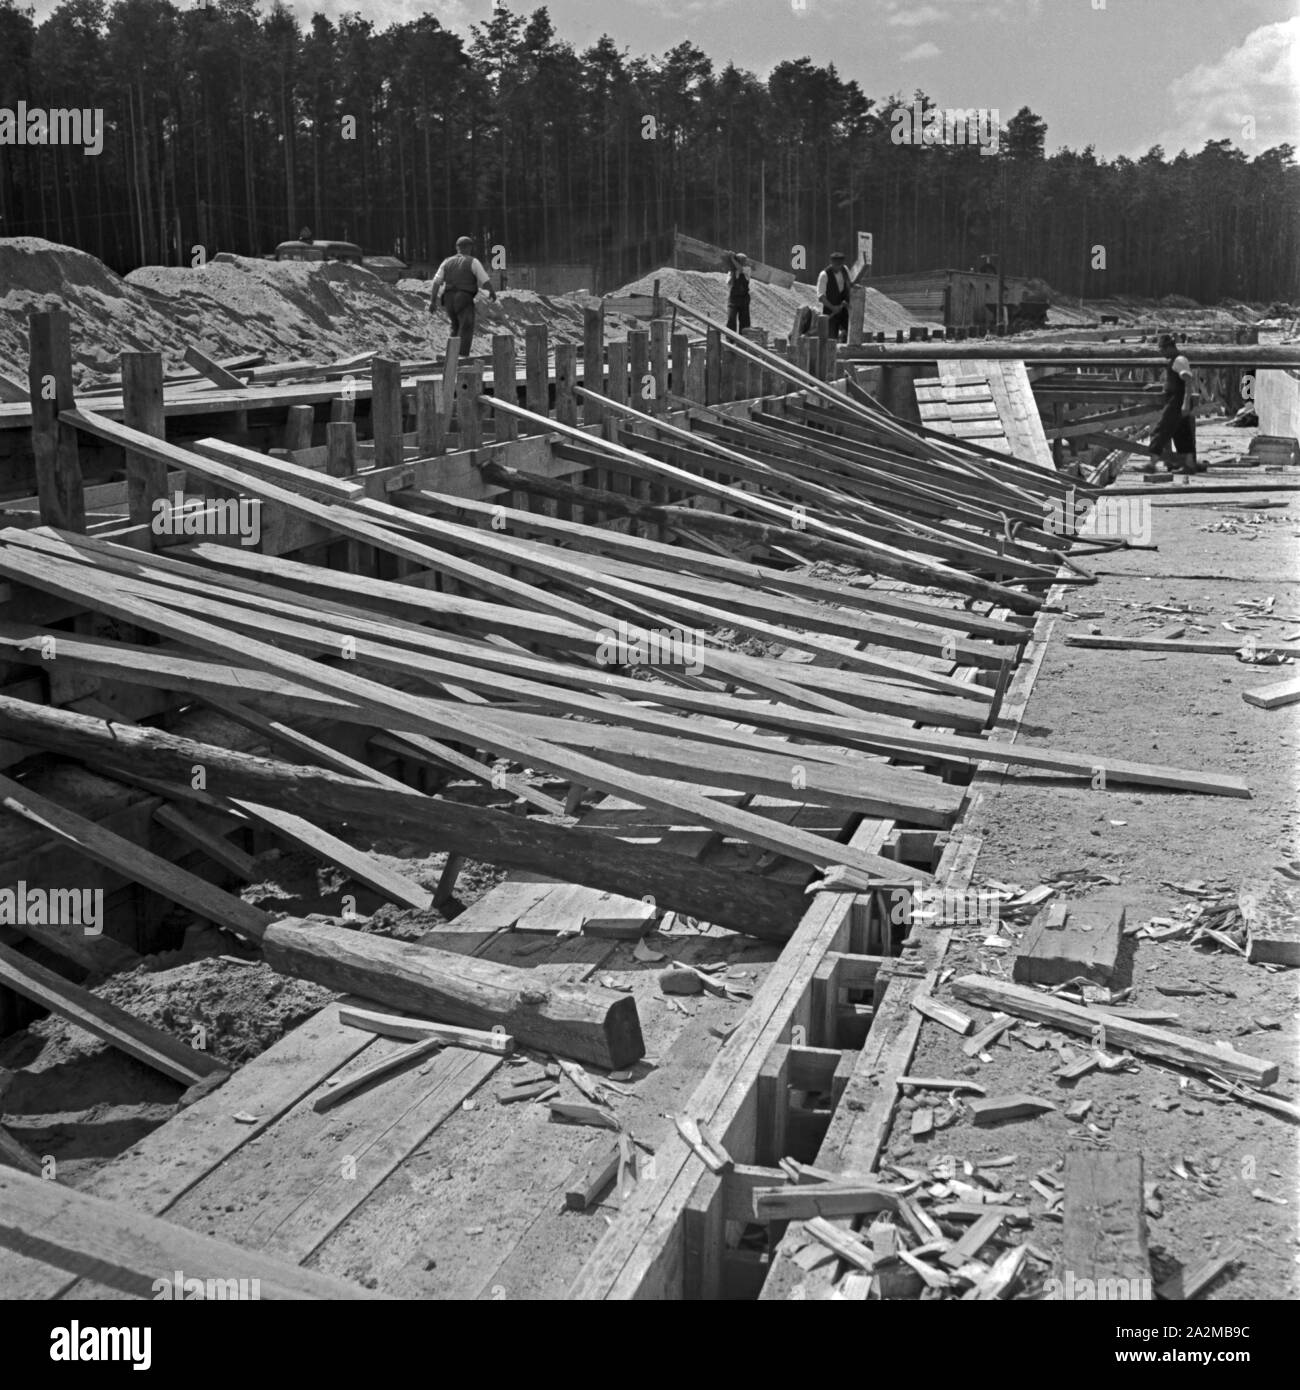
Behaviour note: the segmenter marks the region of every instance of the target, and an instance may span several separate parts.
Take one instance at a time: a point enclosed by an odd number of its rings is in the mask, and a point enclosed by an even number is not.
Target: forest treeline
[[[190,263],[193,248],[261,255],[302,227],[421,263],[440,258],[463,231],[506,249],[507,262],[593,262],[605,291],[669,258],[674,229],[785,265],[800,245],[813,273],[833,248],[854,256],[857,229],[874,232],[876,275],[945,266],[966,267],[992,252],[1008,273],[1038,276],[1066,295],[1185,295],[1201,301],[1300,299],[1300,171],[1287,144],[1249,155],[1224,139],[1174,156],[1156,146],[1140,159],[1099,159],[1092,148],[1046,153],[1047,125],[1026,107],[1004,122],[998,154],[983,156],[977,146],[894,144],[892,112],[930,98],[917,92],[871,97],[831,67],[792,56],[763,79],[731,65],[719,69],[689,41],[659,56],[632,56],[606,37],[581,52],[557,34],[545,7],[517,15],[502,5],[465,40],[430,16],[379,30],[359,14],[301,24],[279,1],[205,0],[183,8],[166,0],[65,0],[41,23],[16,0],[0,0],[0,109],[102,108],[105,146],[97,157],[76,148],[0,144],[0,235],[38,235],[88,250],[121,272],[143,263]]]

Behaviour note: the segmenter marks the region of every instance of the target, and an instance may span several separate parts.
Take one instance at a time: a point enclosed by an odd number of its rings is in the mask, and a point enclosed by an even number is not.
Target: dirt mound
[[[653,296],[655,280],[659,281],[661,293],[716,321],[725,322],[727,315],[727,274],[720,272],[690,271],[665,266],[612,292],[612,299]],[[751,285],[751,322],[753,327],[765,329],[771,337],[790,337],[797,314],[804,306],[817,306],[815,286],[798,282],[789,289],[753,281]],[[876,290],[867,288],[864,331],[869,333],[890,332],[922,325],[896,302]]]

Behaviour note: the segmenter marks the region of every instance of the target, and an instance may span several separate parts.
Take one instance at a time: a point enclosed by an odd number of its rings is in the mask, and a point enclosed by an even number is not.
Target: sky
[[[1093,145],[1100,157],[1139,156],[1158,143],[1170,153],[1198,150],[1207,139],[1228,138],[1250,155],[1285,141],[1300,149],[1300,0],[916,0],[550,0],[548,7],[558,35],[581,50],[605,33],[634,55],[660,55],[686,39],[703,49],[719,69],[729,61],[765,77],[783,59],[807,56],[856,81],[867,96],[879,99],[921,88],[940,106],[996,110],[1004,123],[1026,104],[1048,123],[1047,151]],[[305,22],[317,10],[331,16],[359,10],[380,28],[430,13],[468,37],[470,25],[487,19],[498,0],[287,0]],[[533,0],[508,0],[510,10],[524,15],[539,7]],[[34,0],[38,18],[54,7],[55,0]]]

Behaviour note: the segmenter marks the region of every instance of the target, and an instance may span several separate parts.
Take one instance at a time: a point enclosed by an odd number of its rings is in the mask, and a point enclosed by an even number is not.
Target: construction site
[[[34,236],[0,238],[0,1296],[7,1300],[557,1300],[967,1302],[1119,1299],[1165,1304],[1295,1299],[1300,1281],[1297,1193],[1300,756],[1300,322],[1290,305],[1091,304],[1014,289],[1034,320],[1013,321],[1003,276],[946,270],[880,279],[855,265],[842,340],[812,280],[753,261],[749,327],[729,328],[728,251],[678,234],[671,259],[600,293],[503,288],[479,309],[467,353],[417,277],[385,283],[362,266],[224,254],[199,267],[147,265],[120,276],[88,252]],[[1151,462],[1170,366],[1169,333],[1195,381],[1196,464],[1178,473]]]

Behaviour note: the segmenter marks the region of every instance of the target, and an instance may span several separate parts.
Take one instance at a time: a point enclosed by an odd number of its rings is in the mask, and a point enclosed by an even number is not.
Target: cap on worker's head
[[[748,258],[746,254],[742,252],[737,252],[733,254],[735,259],[742,262],[748,262]]]
[[[844,253],[836,251],[832,253],[830,259],[833,261],[844,261],[846,258]]]
[[[456,244],[457,249],[467,249],[472,248],[473,242],[471,237],[467,236],[462,236],[457,239]]]

